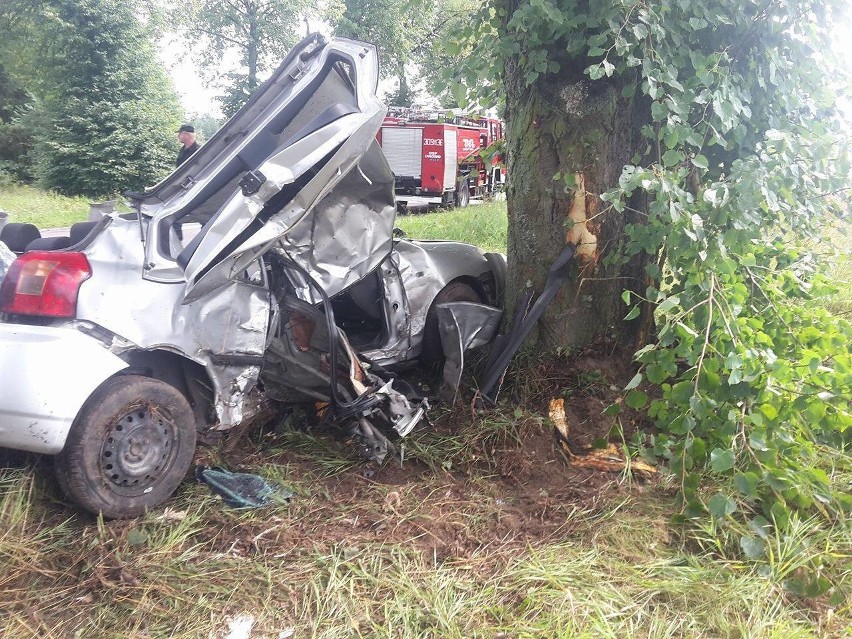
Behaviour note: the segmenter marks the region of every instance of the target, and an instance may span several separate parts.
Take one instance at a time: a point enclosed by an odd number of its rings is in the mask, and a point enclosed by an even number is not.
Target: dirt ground
[[[262,522],[241,531],[240,540],[213,534],[232,553],[235,547],[245,553],[262,552],[264,544],[274,545],[277,553],[299,552],[300,548],[341,544],[355,547],[377,539],[414,548],[439,560],[461,559],[491,547],[522,546],[569,536],[573,512],[593,513],[624,491],[619,464],[608,470],[581,467],[584,454],[608,440],[616,421],[600,412],[620,395],[628,371],[590,355],[557,365],[552,365],[533,372],[538,384],[523,409],[504,405],[490,412],[476,412],[464,401],[437,416],[423,445],[443,450],[442,440],[461,437],[464,443],[438,469],[412,455],[377,466],[359,462],[310,486],[311,500],[301,504],[297,496],[292,505],[293,521],[285,540],[272,531],[262,531]],[[270,464],[285,466],[290,477],[308,476],[315,472],[315,461],[275,444],[276,433],[267,433],[263,448],[249,452],[245,446],[235,445],[220,460],[233,470],[256,472],[259,467]],[[549,400],[562,396],[571,433],[566,445],[557,438],[548,412]],[[482,420],[499,419],[509,411],[511,422],[465,439],[464,432],[477,429]],[[620,416],[627,437],[638,425],[633,417]],[[201,449],[197,462],[204,464],[210,451]],[[346,443],[335,444],[345,456]]]
[[[200,465],[221,465],[235,471],[254,473],[273,467],[286,467],[286,477],[312,479],[286,510],[287,526],[272,526],[261,516],[233,528],[227,508],[209,513],[210,523],[197,541],[208,541],[225,552],[249,555],[271,551],[283,556],[306,548],[341,544],[354,547],[377,539],[418,550],[439,560],[463,558],[489,547],[520,546],[570,536],[573,512],[592,513],[623,491],[618,464],[611,470],[580,467],[583,455],[612,436],[615,418],[602,415],[602,410],[616,399],[631,371],[618,361],[587,353],[572,360],[540,367],[524,377],[529,388],[521,388],[517,379],[498,408],[481,411],[472,410],[467,397],[451,409],[436,410],[437,416],[418,446],[442,453],[446,448],[448,457],[437,467],[434,459],[424,460],[413,454],[377,465],[361,462],[345,443],[329,440],[331,455],[352,461],[344,470],[324,476],[317,471],[318,460],[301,450],[288,450],[287,437],[276,431],[240,434],[240,440],[199,447],[195,462]],[[549,401],[556,397],[562,398],[570,433],[567,442],[558,441],[549,413]],[[36,464],[43,473],[51,473],[49,459],[0,450],[0,467]],[[56,505],[57,522],[77,513],[55,493],[47,498]],[[620,421],[626,438],[637,425],[635,420],[622,414]],[[114,534],[134,522],[109,522]],[[456,448],[447,450],[443,441],[456,437]],[[523,410],[510,395],[524,396]],[[490,419],[498,422],[494,427],[483,427]],[[87,515],[79,514],[80,523],[86,526]]]

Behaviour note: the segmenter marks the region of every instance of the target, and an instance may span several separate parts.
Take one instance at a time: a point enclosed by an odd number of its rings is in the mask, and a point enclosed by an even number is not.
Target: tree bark
[[[636,153],[643,153],[648,142],[640,136],[641,126],[651,120],[646,102],[621,94],[625,85],[635,82],[635,78],[615,77],[592,81],[582,71],[590,62],[576,59],[562,64],[560,72],[541,76],[530,86],[511,58],[505,68],[508,163],[508,258],[509,262],[508,301],[510,305],[528,285],[540,292],[550,264],[568,240],[578,245],[574,276],[551,303],[539,324],[537,349],[546,351],[558,347],[580,347],[605,338],[633,346],[647,338],[647,326],[642,327],[642,320],[623,322],[628,309],[620,298],[624,288],[644,292],[646,286],[645,257],[625,258],[625,225],[641,221],[648,202],[632,201],[630,207],[637,210],[618,213],[599,198],[601,193],[617,185],[622,169]]]

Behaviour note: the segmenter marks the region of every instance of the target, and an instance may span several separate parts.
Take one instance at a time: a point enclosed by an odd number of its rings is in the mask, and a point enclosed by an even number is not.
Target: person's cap
[[[195,127],[190,124],[182,124],[179,129],[178,132],[185,132],[194,133],[195,131]]]

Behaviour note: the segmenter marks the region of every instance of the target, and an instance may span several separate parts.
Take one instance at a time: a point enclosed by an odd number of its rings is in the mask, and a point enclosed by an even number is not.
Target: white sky
[[[221,117],[222,113],[216,98],[217,91],[203,87],[202,80],[197,68],[179,41],[176,36],[166,36],[160,43],[158,55],[161,62],[169,72],[173,80],[176,91],[187,114],[210,114],[216,117]]]

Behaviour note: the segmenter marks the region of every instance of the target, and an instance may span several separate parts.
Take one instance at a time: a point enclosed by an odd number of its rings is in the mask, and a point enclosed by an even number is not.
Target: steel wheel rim
[[[136,495],[150,492],[170,466],[176,454],[177,429],[173,422],[160,412],[158,406],[146,405],[127,410],[111,423],[100,452],[99,461],[101,473],[113,486],[116,491],[123,494]]]

